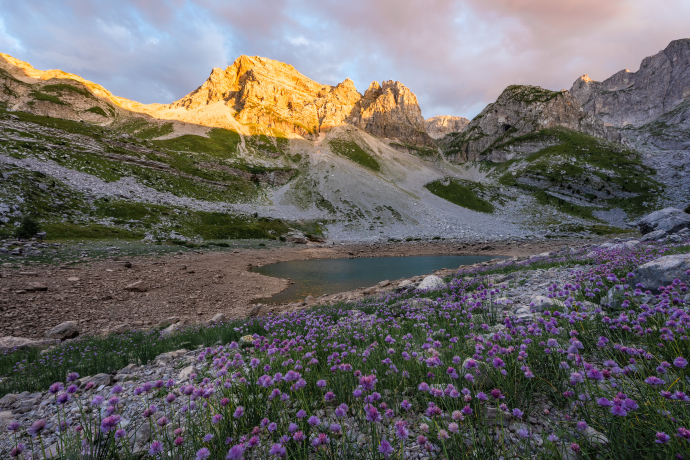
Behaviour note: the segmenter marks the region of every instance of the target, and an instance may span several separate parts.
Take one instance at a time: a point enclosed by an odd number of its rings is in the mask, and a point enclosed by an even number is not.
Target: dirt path
[[[424,243],[364,244],[325,247],[311,246],[177,254],[152,258],[141,257],[124,260],[93,261],[71,266],[34,266],[17,269],[0,268],[0,336],[42,337],[46,330],[64,321],[78,321],[82,333],[98,333],[123,323],[136,327],[152,326],[169,317],[176,316],[189,322],[206,321],[217,313],[224,313],[228,319],[247,316],[253,307],[252,301],[270,296],[286,288],[289,281],[247,271],[252,266],[294,260],[331,258],[425,255],[469,255],[473,254],[519,256],[535,254],[559,248],[566,244],[577,246],[585,244],[584,240],[552,240],[532,243],[493,243],[463,244],[448,242]],[[269,311],[277,312],[300,307],[296,304],[270,306]],[[135,290],[127,290],[126,286],[141,282]]]

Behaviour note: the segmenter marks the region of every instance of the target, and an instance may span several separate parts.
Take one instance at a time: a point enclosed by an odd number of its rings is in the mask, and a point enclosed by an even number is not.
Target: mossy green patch
[[[656,191],[661,185],[652,178],[657,172],[644,165],[636,152],[619,145],[583,133],[563,128],[551,128],[513,139],[495,147],[499,149],[515,143],[531,142],[556,143],[521,159],[515,159],[496,167],[493,173],[502,185],[517,186],[535,193],[540,202],[557,203],[562,211],[580,217],[590,218],[592,210],[546,195],[545,190],[558,189],[560,193],[572,194],[577,200],[588,201],[597,206],[621,208],[633,217],[644,214],[655,207],[658,198]]]
[[[165,123],[161,125],[154,124],[135,133],[135,137],[142,139],[151,139],[164,136],[170,134],[174,133],[174,128],[172,123]]]
[[[44,101],[49,102],[60,105],[67,105],[67,104],[55,96],[43,93],[39,91],[31,91],[31,97],[36,101]]]
[[[129,240],[140,239],[144,236],[144,230],[132,231],[121,228],[102,225],[93,223],[85,224],[77,224],[66,222],[50,222],[42,224],[47,234],[47,239],[52,241],[55,240],[73,240],[77,239],[102,240],[116,238]]]
[[[430,160],[436,159],[438,156],[438,152],[436,149],[429,147],[418,146],[402,142],[393,142],[389,145],[399,148],[423,159]]]
[[[448,179],[444,180],[437,180],[429,183],[424,186],[432,193],[459,206],[483,213],[492,213],[495,209],[493,204],[486,200],[479,197],[476,191],[477,188],[482,188],[482,184],[470,184],[470,181],[462,181],[455,179]]]
[[[94,113],[101,116],[106,117],[108,116],[106,112],[100,107],[96,106],[95,106],[85,110],[88,112]]]
[[[331,139],[329,142],[329,146],[334,153],[345,157],[367,168],[377,172],[380,171],[380,165],[374,157],[357,143],[353,141],[341,139]]]
[[[547,102],[557,97],[561,92],[548,90],[537,86],[521,85],[510,85],[504,91],[504,93],[511,93],[511,99],[528,104],[536,102]]]
[[[222,159],[233,158],[237,157],[237,151],[241,140],[240,136],[237,132],[229,130],[216,128],[209,131],[208,137],[193,135],[185,135],[165,140],[154,140],[153,143],[159,147],[175,151],[203,153]]]
[[[93,97],[93,95],[86,89],[82,87],[78,87],[74,85],[68,84],[52,84],[41,87],[42,90],[46,92],[58,93],[71,92],[87,97]]]

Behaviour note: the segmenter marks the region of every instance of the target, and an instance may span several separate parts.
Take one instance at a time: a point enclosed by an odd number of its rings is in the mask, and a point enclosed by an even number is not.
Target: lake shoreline
[[[171,316],[189,324],[207,321],[219,312],[228,319],[248,316],[257,303],[289,287],[289,281],[252,272],[251,267],[286,261],[331,258],[389,257],[423,255],[479,255],[526,256],[560,248],[566,245],[579,246],[609,239],[604,237],[594,239],[543,239],[528,241],[499,241],[471,243],[452,241],[377,243],[284,245],[263,249],[249,249],[190,251],[159,256],[144,256],[90,260],[77,264],[56,265],[28,264],[17,267],[0,267],[0,314],[5,315],[0,325],[0,336],[43,337],[46,330],[65,321],[77,321],[82,334],[101,334],[123,325],[134,328],[151,328]],[[297,305],[292,304],[272,305],[265,309],[265,313],[278,313],[306,307],[304,303]]]

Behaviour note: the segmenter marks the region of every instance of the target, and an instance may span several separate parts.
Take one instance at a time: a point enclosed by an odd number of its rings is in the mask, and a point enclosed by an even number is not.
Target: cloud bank
[[[0,49],[41,69],[57,68],[80,75],[111,90],[115,94],[142,102],[170,103],[190,92],[205,80],[213,67],[226,67],[242,54],[263,56],[292,64],[301,73],[319,82],[334,85],[350,77],[362,93],[373,80],[400,80],[418,95],[424,117],[445,114],[473,117],[509,84],[532,84],[555,90],[567,88],[584,72],[599,81],[624,68],[636,71],[642,59],[663,49],[671,40],[689,36],[690,1],[684,0],[485,0],[170,0],[37,0],[29,1],[0,0]]]

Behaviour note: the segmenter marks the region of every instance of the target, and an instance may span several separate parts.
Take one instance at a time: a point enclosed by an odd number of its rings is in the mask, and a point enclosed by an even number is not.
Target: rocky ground
[[[250,267],[291,260],[390,256],[491,254],[509,256],[525,256],[561,248],[565,245],[580,246],[593,241],[580,239],[562,240],[535,239],[531,241],[515,240],[470,243],[453,241],[334,245],[283,246],[265,249],[238,249],[230,251],[201,251],[173,253],[165,256],[143,256],[128,258],[114,255],[105,260],[88,260],[78,263],[43,265],[39,264],[13,265],[6,262],[0,269],[0,336],[42,338],[47,330],[64,321],[77,321],[81,333],[96,334],[118,327],[146,328],[154,326],[171,317],[175,317],[187,323],[209,320],[220,312],[228,319],[248,316],[256,306],[257,300],[268,297],[286,288],[289,281],[250,272]],[[306,302],[266,306],[262,314],[268,311],[279,312],[303,308]],[[364,295],[365,289],[329,296],[318,300],[357,299]],[[370,288],[367,293],[376,292]]]

